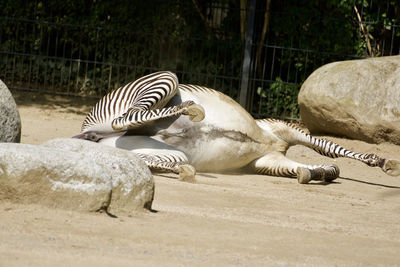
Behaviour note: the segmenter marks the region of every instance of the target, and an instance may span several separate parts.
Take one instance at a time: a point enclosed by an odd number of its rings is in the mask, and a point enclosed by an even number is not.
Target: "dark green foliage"
[[[176,72],[181,82],[205,85],[219,90],[237,99],[239,95],[244,44],[240,32],[240,0],[175,0],[127,1],[84,0],[42,1],[2,0],[0,4],[0,77],[12,88],[38,90],[75,95],[99,96],[145,74],[160,70],[170,70]],[[301,84],[315,69],[329,62],[369,56],[390,55],[399,54],[400,40],[400,4],[394,0],[352,0],[302,1],[290,0],[280,1],[272,0],[269,25],[258,62],[257,53],[263,25],[266,1],[257,0],[253,41],[252,64],[249,89],[252,101],[250,110],[255,116],[298,117],[297,94]],[[356,6],[368,35],[362,31],[355,10]]]

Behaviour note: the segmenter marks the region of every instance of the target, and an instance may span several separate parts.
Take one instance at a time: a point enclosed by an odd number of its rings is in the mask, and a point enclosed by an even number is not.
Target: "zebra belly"
[[[220,138],[217,140],[199,140],[194,144],[181,144],[177,147],[185,153],[189,159],[190,164],[194,166],[199,171],[224,171],[236,169],[243,167],[255,159],[261,156],[252,144],[233,141],[228,138]]]
[[[159,132],[156,137],[171,146],[185,153],[189,160],[190,164],[194,166],[199,171],[221,171],[241,168],[265,153],[267,146],[252,139],[245,134],[237,131],[219,129],[203,123],[193,123],[181,117],[178,121],[168,128]],[[176,127],[177,124],[182,123],[183,120],[188,127]]]

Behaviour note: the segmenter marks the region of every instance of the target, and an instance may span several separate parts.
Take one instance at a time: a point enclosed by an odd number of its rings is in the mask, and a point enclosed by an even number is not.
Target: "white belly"
[[[261,156],[260,150],[255,143],[243,142],[237,141],[224,137],[212,140],[199,140],[191,146],[185,147],[181,147],[188,157],[191,164],[199,171],[221,171],[241,168],[245,166],[253,160]]]

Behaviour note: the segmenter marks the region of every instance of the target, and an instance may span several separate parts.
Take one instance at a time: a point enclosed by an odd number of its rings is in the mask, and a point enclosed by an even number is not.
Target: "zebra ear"
[[[80,134],[73,136],[72,138],[82,139],[91,141],[96,142],[98,141],[103,137],[96,133],[97,132],[87,131],[89,132],[84,132]]]
[[[87,139],[87,133],[80,133],[80,134],[72,136],[71,138],[82,139]]]
[[[125,135],[126,131],[112,132],[107,133],[103,133],[92,131],[87,131],[82,133],[81,133],[72,137],[72,138],[88,140],[90,141],[97,142],[102,139],[110,137],[119,136]]]

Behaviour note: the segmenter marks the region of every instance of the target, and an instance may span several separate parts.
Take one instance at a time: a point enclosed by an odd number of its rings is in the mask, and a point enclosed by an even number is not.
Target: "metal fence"
[[[365,10],[377,9],[373,1],[353,1],[347,17],[334,17],[322,13],[311,15],[301,13],[291,14],[285,6],[268,6],[270,1],[249,0],[245,9],[227,4],[223,1],[210,2],[210,6],[199,6],[197,1],[185,3],[185,16],[197,20],[204,20],[204,31],[212,31],[212,38],[201,35],[181,36],[169,31],[133,31],[129,29],[91,26],[42,20],[30,17],[11,17],[1,14],[0,21],[0,78],[12,89],[71,95],[98,97],[128,82],[151,72],[162,70],[171,70],[177,73],[181,83],[190,83],[212,87],[229,95],[246,107],[256,117],[265,117],[298,118],[297,97],[298,91],[303,81],[317,68],[329,62],[371,56],[399,54],[400,25],[399,20],[381,21],[382,14],[391,12],[390,0],[386,9],[380,8],[372,14],[378,14],[378,18],[367,17]],[[356,29],[348,39],[350,48],[346,51],[336,49],[334,44],[342,40],[341,36],[331,36],[327,46],[321,41],[321,32],[313,32],[307,28],[313,28],[314,19],[319,26],[326,25],[333,32],[332,27],[347,27]],[[224,21],[232,17],[239,17],[246,13],[246,34],[232,34],[233,30],[224,28]],[[279,30],[279,21],[285,18],[300,22],[292,30]],[[234,27],[240,28],[240,23],[232,23]],[[155,15],[163,15],[162,10],[158,10]],[[310,40],[320,40],[315,46]],[[264,30],[266,20],[269,26]]]

